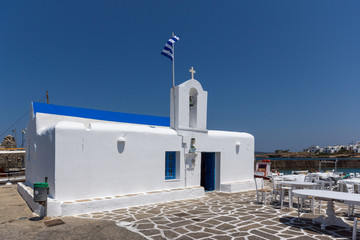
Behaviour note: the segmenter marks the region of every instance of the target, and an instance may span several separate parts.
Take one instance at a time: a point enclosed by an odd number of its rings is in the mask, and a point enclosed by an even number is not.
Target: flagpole
[[[175,67],[175,44],[173,44],[173,58],[172,65],[173,81],[173,89],[175,86],[175,69],[174,71]],[[172,35],[173,38],[175,36],[173,32]]]
[[[173,118],[174,120],[173,125],[174,129],[178,128],[175,126],[177,126],[176,121],[176,111],[175,94],[175,69],[174,71],[175,67],[175,44],[173,44],[173,59],[172,64],[173,80],[173,89],[172,87],[173,93],[173,106],[174,104],[173,109]],[[174,37],[174,31],[172,34],[172,37]]]

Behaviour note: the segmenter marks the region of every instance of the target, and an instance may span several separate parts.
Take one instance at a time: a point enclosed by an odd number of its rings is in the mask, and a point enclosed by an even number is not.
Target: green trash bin
[[[34,183],[34,202],[45,202],[47,199],[48,187],[49,187],[48,183],[44,182],[45,183]]]

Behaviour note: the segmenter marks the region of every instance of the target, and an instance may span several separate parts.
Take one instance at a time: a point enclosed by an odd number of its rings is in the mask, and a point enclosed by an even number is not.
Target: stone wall
[[[319,166],[320,160],[316,159],[317,160],[271,160],[271,168],[273,169],[284,170],[308,170],[311,172],[315,172],[315,171],[319,170]],[[360,168],[360,160],[358,159],[338,159],[337,167],[340,168]],[[335,168],[335,164],[333,163],[322,163],[321,166],[322,169],[333,169]]]
[[[14,154],[1,154],[0,157],[0,173],[8,171],[8,169],[17,170],[15,169],[20,169],[25,167],[24,164],[25,153],[18,153]]]
[[[9,170],[14,170],[24,168],[24,163],[25,153],[14,153],[10,154],[0,154],[0,173],[2,172],[6,172]],[[6,151],[17,147],[15,139],[12,135],[7,135],[4,139],[2,143],[0,145],[0,149]]]

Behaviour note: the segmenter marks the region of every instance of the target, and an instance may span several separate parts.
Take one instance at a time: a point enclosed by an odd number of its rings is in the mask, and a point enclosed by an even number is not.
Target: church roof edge
[[[99,110],[89,109],[85,108],[73,107],[57,105],[33,102],[33,106],[34,116],[37,113],[42,113],[58,115],[76,117],[83,118],[100,120],[116,122],[130,123],[139,124],[159,126],[170,127],[170,118],[166,117],[153,116],[145,115],[114,112]]]

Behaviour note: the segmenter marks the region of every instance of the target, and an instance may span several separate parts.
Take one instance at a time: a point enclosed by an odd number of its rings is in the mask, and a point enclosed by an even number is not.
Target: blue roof
[[[159,126],[163,126],[170,127],[170,118],[166,117],[150,116],[144,115],[123,113],[117,112],[113,112],[81,108],[64,106],[49,104],[33,102],[33,106],[34,114],[38,113],[42,113],[59,115],[75,117],[100,120],[117,122],[130,123],[149,125]]]

